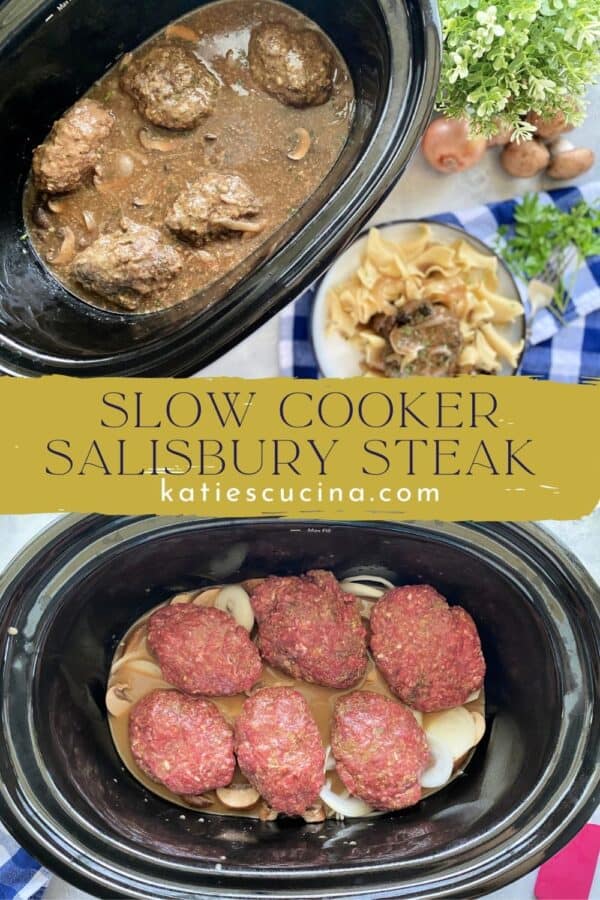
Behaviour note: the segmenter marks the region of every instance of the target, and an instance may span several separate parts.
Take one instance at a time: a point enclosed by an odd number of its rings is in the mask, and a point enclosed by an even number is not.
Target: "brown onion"
[[[453,119],[441,117],[431,122],[426,131],[422,141],[422,147],[425,158],[436,170],[448,174],[463,171],[475,165],[484,155],[487,143],[485,138],[470,138],[468,123],[464,120]]]

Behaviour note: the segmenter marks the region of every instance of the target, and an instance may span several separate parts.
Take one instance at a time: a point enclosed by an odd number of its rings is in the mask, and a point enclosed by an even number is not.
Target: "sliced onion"
[[[140,660],[144,658],[139,654],[139,647],[126,653],[122,656],[112,665],[111,670],[111,675],[113,675],[121,668],[126,664],[130,663],[136,660]]]
[[[239,585],[228,585],[221,589],[215,600],[214,607],[230,614],[236,621],[240,625],[250,632],[254,625],[254,615],[248,593]]]
[[[130,666],[130,671],[137,672],[135,673],[149,677],[162,679],[162,672],[159,666],[155,663],[147,659],[140,659],[132,662]]]
[[[345,592],[361,598],[378,599],[386,592],[382,589],[373,587],[369,585],[354,582],[344,581],[339,584],[340,586]]]
[[[325,759],[324,770],[325,772],[334,770],[336,767],[336,761],[331,749],[331,745],[328,745],[325,751]]]
[[[427,739],[431,755],[431,761],[429,766],[422,774],[420,781],[422,787],[428,789],[439,788],[446,784],[450,779],[452,775],[454,762],[452,754],[446,745],[435,738],[427,736]]]
[[[359,798],[350,796],[347,791],[344,795],[336,794],[331,787],[331,782],[329,779],[321,790],[320,795],[322,801],[336,813],[340,818],[354,818],[366,816],[373,814],[375,810]]]
[[[455,761],[461,758],[477,743],[476,736],[476,726],[475,721],[471,713],[463,707],[457,707],[439,712],[427,714],[424,718],[423,727],[429,741],[432,738],[445,746],[451,753]]]
[[[370,582],[381,585],[388,590],[394,589],[396,587],[392,582],[385,578],[380,576],[365,573],[360,575],[349,576],[344,579],[344,583],[361,583]]]

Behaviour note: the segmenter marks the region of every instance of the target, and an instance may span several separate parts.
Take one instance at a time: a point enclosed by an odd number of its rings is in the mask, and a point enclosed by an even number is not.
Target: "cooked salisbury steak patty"
[[[318,106],[328,101],[332,92],[335,67],[333,55],[324,38],[316,31],[309,28],[293,29],[283,23],[265,23],[253,29],[249,44],[249,59],[251,75],[259,86],[285,104],[296,107]]]
[[[209,70],[194,54],[191,49],[177,44],[153,46],[146,54],[136,55],[125,68],[120,80],[121,87],[135,99],[138,110],[151,123],[168,129],[181,130],[193,128],[213,111],[219,86],[217,80]]]
[[[247,183],[239,175],[214,172],[205,173],[191,186],[178,196],[166,220],[167,226],[180,237],[190,242],[198,244],[215,237],[235,233],[261,231],[261,226],[252,219],[261,211],[261,205]]]
[[[226,613],[220,610],[189,605],[174,605],[162,607],[150,617],[148,624],[148,645],[158,661],[166,680],[181,690],[191,694],[204,694],[210,696],[227,696],[249,690],[261,676],[262,667],[258,651],[248,636],[248,632]]]
[[[34,152],[32,165],[35,184],[38,189],[54,194],[73,191],[92,173],[100,158],[100,151],[114,124],[114,115],[95,100],[84,99],[78,102],[65,113],[54,125],[48,137]]]
[[[399,309],[396,316],[376,314],[369,323],[375,332],[388,340],[391,352],[384,358],[384,372],[389,376],[419,375],[448,376],[457,374],[463,342],[459,319],[444,306],[426,301],[417,301]]]
[[[461,606],[450,607],[446,601],[434,588],[426,585],[400,587],[388,592],[376,603],[370,619],[371,631],[370,645],[376,663],[394,693],[411,706],[424,712],[438,711],[463,704],[472,693],[482,688],[485,671],[485,664],[476,627],[470,615]]]
[[[303,696],[296,690],[286,687],[274,687],[260,690],[246,700],[235,725],[235,750],[240,768],[246,777],[274,810],[291,815],[301,815],[316,802],[324,780],[324,751],[317,725]]]
[[[182,268],[183,262],[180,252],[166,240],[158,229],[125,220],[122,230],[102,235],[75,257],[71,269],[72,276],[85,287],[127,309],[136,309],[144,299],[150,298],[165,289]]]
[[[271,664],[295,677],[319,684],[339,689],[355,686],[365,674],[367,663],[365,628],[362,623],[356,598],[343,592],[333,574],[325,571],[314,571],[299,577],[269,577],[251,594],[251,602],[259,624],[259,644],[262,655]]]
[[[420,778],[429,764],[430,754],[425,735],[411,711],[394,701],[375,692],[359,691],[341,697],[335,704],[331,742],[332,751],[336,761],[336,770],[349,792],[379,810],[397,810],[417,803],[421,797]]]
[[[148,776],[178,794],[193,795],[228,785],[233,777],[235,766],[232,730],[214,704],[204,699],[194,698],[172,690],[155,690],[141,699],[131,711],[129,722],[129,736],[132,753],[136,763]]]

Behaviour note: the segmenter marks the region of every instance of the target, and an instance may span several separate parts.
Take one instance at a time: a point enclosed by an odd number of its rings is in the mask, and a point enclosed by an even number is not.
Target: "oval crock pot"
[[[135,0],[74,0],[57,6],[55,0],[10,0],[2,5],[0,24],[0,104],[5,160],[0,173],[0,371],[24,375],[55,373],[79,375],[190,375],[244,337],[302,291],[319,274],[365,222],[402,173],[428,121],[434,101],[440,61],[440,39],[435,0],[351,0],[345,3],[299,0],[289,2],[321,25],[345,56],[354,81],[358,105],[350,137],[332,171],[299,212],[235,271],[242,279],[233,284],[235,273],[193,298],[162,312],[139,316],[98,311],[73,296],[45,269],[26,238],[22,212],[22,194],[34,147],[44,139],[52,123],[125,51],[136,46],[171,20],[203,4],[201,0],[170,0],[162,4]]]
[[[103,897],[281,897],[467,897],[488,892],[532,869],[557,850],[584,822],[598,800],[598,688],[600,672],[599,589],[571,556],[538,527],[505,524],[309,523],[269,519],[221,521],[179,518],[68,517],[48,529],[15,560],[0,581],[0,647],[2,654],[2,721],[0,741],[0,813],[15,837],[48,866],[72,882]],[[107,726],[104,696],[111,656],[120,637],[139,615],[178,589],[274,573],[298,573],[313,567],[331,568],[340,576],[368,568],[399,583],[430,581],[453,602],[463,603],[477,621],[486,657],[487,733],[463,777],[412,809],[378,818],[306,825],[291,820],[275,823],[187,814],[143,788],[119,763]]]

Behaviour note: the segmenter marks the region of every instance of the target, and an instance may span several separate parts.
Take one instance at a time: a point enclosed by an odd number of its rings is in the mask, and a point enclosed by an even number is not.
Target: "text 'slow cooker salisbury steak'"
[[[398,703],[377,693],[362,691],[343,696],[335,703],[331,745],[338,774],[350,792],[378,810],[394,810],[413,805],[421,799],[420,778],[429,764],[430,754],[426,739],[412,712]]]
[[[137,765],[152,779],[161,783],[177,794],[195,795],[227,785],[232,781],[235,765],[232,730],[214,704],[204,699],[191,697],[174,690],[155,690],[141,699],[132,710],[129,722],[129,734],[132,753]]]
[[[274,687],[260,690],[246,700],[241,713],[235,724],[235,750],[239,765],[243,773],[274,810],[291,815],[301,815],[317,801],[324,781],[324,752],[317,725],[303,696],[293,688]]]
[[[354,687],[364,675],[367,667],[366,634],[362,623],[356,598],[344,592],[333,575],[324,571],[313,571],[304,576],[269,577],[253,591],[251,601],[259,626],[258,640],[261,653],[269,663],[297,678],[335,688]]]
[[[459,706],[466,702],[470,694],[482,687],[485,671],[485,664],[476,627],[470,615],[461,606],[450,607],[444,598],[432,587],[425,585],[399,587],[389,592],[376,603],[371,616],[371,648],[375,661],[393,692],[409,705],[425,713]]]
[[[188,693],[212,696],[227,696],[249,690],[261,676],[262,666],[258,651],[249,637],[247,631],[225,612],[212,608],[204,608],[191,605],[175,605],[161,608],[150,617],[148,624],[148,645],[158,661],[165,679],[179,689]]]

